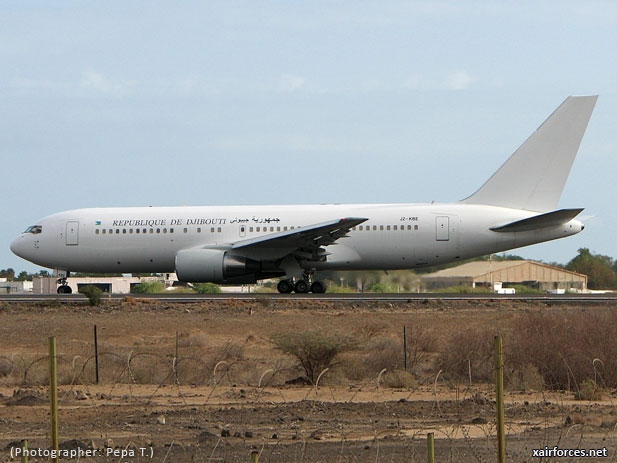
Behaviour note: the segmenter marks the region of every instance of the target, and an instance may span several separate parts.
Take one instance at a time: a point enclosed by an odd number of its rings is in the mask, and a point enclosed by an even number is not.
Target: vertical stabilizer
[[[556,209],[568,176],[597,99],[597,95],[592,96],[569,96],[549,117],[475,193],[461,202],[471,204],[489,205],[543,212],[551,211]]]

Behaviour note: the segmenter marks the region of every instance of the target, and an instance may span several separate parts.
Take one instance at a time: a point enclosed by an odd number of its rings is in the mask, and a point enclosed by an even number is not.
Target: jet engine
[[[240,284],[247,283],[255,283],[257,274],[261,271],[261,265],[259,261],[247,258],[242,256],[232,255],[225,251],[212,249],[188,249],[179,251],[176,255],[175,262],[176,273],[180,281],[191,282],[234,283]]]

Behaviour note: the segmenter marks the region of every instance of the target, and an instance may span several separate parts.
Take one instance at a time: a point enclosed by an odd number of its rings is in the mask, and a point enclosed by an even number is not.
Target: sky
[[[82,207],[264,204],[454,202],[472,194],[569,94],[600,94],[599,99],[560,203],[560,207],[584,207],[585,231],[575,236],[514,251],[527,258],[566,263],[583,247],[617,258],[615,201],[617,162],[617,2],[608,1],[324,1],[95,1],[11,0],[0,2],[0,181],[4,194],[0,233],[0,268],[34,271],[39,268],[11,254],[9,242],[29,225],[54,212]]]

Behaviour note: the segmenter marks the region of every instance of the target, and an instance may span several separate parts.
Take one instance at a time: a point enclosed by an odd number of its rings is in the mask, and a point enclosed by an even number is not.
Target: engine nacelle
[[[256,278],[256,274],[260,272],[261,266],[258,261],[241,256],[231,255],[225,251],[209,249],[190,249],[179,251],[176,255],[175,264],[176,272],[179,280],[185,282],[240,283],[248,283],[255,282]]]

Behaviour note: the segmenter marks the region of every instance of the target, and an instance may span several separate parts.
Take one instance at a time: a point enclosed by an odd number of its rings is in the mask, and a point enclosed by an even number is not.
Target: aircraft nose
[[[16,255],[23,258],[24,256],[24,240],[22,236],[21,236],[11,242],[10,247],[11,251]]]

